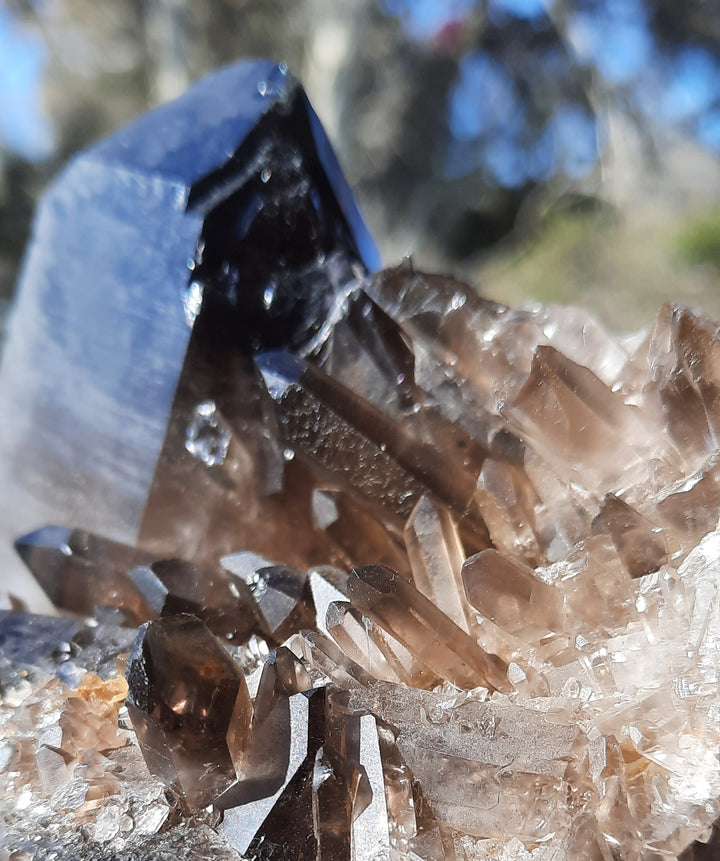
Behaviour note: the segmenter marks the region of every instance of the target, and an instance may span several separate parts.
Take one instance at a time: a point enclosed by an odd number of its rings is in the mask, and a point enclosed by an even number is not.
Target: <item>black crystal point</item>
[[[327,139],[298,82],[270,61],[244,61],[208,76],[175,101],[150,112],[74,159],[41,199],[0,371],[0,451],[0,478],[6,491],[0,517],[13,538],[40,522],[72,520],[100,533],[112,528],[112,538],[135,546],[141,536],[156,556],[173,552],[195,560],[201,540],[194,534],[183,542],[153,544],[167,512],[154,513],[174,492],[174,475],[156,473],[166,464],[172,472],[179,462],[176,440],[184,447],[186,429],[198,404],[212,400],[232,430],[242,436],[252,418],[253,392],[241,383],[244,357],[254,348],[299,348],[319,330],[338,289],[379,263],[375,247],[359,215]],[[208,483],[191,495],[193,515]],[[203,510],[212,521],[215,502],[204,499]],[[185,485],[190,482],[184,462],[178,467]]]
[[[193,282],[197,290],[212,290],[225,301],[228,313],[235,314],[235,332],[239,343],[249,350],[302,346],[323,324],[338,289],[355,280],[364,266],[361,238],[350,233],[313,140],[313,115],[304,95],[297,85],[286,85],[287,98],[263,116],[235,158],[252,166],[240,184],[231,181],[231,194],[207,214],[193,270]],[[204,206],[218,194],[218,188],[227,189],[227,177],[221,176],[214,183],[202,183],[190,198],[190,206]]]

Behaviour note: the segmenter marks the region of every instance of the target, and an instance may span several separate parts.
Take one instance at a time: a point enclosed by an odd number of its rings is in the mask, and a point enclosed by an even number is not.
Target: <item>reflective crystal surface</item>
[[[217,534],[229,529],[261,537],[261,506],[247,503],[258,479],[252,462],[262,455],[262,429],[257,427],[252,404],[258,397],[248,354],[255,349],[301,348],[316,337],[344,286],[380,263],[324,131],[299,84],[285,68],[267,60],[247,60],[209,74],[179,98],[161,106],[75,157],[58,176],[40,201],[0,369],[0,474],[4,491],[0,511],[4,540],[0,559],[7,574],[19,570],[8,545],[16,537],[49,522],[81,527],[130,545],[143,544],[158,558],[179,557],[201,562],[218,549]],[[278,561],[294,563],[293,553],[278,554],[280,530],[272,530]],[[242,500],[228,506],[228,483],[235,485]]]
[[[127,674],[129,689],[127,708],[150,771],[159,777],[185,800],[191,809],[201,809],[219,795],[234,779],[233,759],[239,756],[247,738],[252,708],[245,680],[241,671],[203,623],[189,614],[180,614],[151,622],[141,628],[128,662]]]
[[[41,209],[7,353],[22,371],[13,381],[0,371],[0,441],[11,460],[0,465],[16,530],[18,552],[62,618],[27,614],[9,586],[0,610],[0,854],[4,857],[207,857],[256,859],[626,861],[705,857],[719,844],[714,824],[720,814],[720,350],[717,325],[688,309],[667,305],[644,335],[616,340],[579,309],[499,306],[450,277],[420,273],[409,263],[372,275],[373,250],[300,88],[279,68],[259,62],[228,69],[78,159],[54,185]],[[80,277],[79,231],[97,236],[86,252],[95,280]],[[111,324],[136,351],[115,353],[105,342]],[[78,516],[78,526],[36,527]]]
[[[307,585],[307,572],[288,566],[265,565],[261,563],[258,567],[247,567],[239,576],[240,584],[234,585],[235,589],[243,585],[252,596],[263,633],[271,639],[280,641],[295,630],[304,626],[303,622],[313,623],[305,610],[305,605],[303,600]],[[231,566],[225,570],[231,571],[235,566],[232,561],[224,564]]]
[[[112,607],[117,609],[130,625],[137,625],[152,618],[158,612],[128,576],[130,569],[149,558],[133,548],[84,531],[57,526],[48,526],[15,540],[15,548],[51,601],[58,608],[90,616],[94,614],[96,607]]]

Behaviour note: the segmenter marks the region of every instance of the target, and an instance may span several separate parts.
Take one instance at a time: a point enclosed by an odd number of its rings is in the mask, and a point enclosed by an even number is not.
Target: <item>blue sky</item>
[[[30,160],[41,160],[52,153],[52,131],[42,111],[40,92],[40,87],[45,60],[44,46],[39,36],[26,28],[15,18],[5,6],[0,5],[0,147],[22,155]]]
[[[491,178],[502,185],[517,185],[529,179],[543,179],[557,171],[576,177],[590,170],[597,156],[598,134],[593,118],[576,106],[559,103],[546,125],[533,140],[528,140],[522,102],[518,97],[509,70],[483,53],[473,50],[461,60],[457,79],[449,98],[447,120],[453,138],[447,154],[448,173],[458,175],[483,167]],[[649,32],[643,0],[605,0],[592,6],[592,12],[577,13],[570,19],[570,47],[579,62],[593,65],[610,85],[622,87],[640,110],[660,129],[680,128],[720,153],[720,62],[705,49],[688,47],[661,55]],[[42,38],[16,18],[4,4],[0,3],[0,149],[10,150],[32,160],[41,160],[52,154],[52,130],[41,109],[41,82],[46,59]],[[478,0],[379,0],[385,12],[401,20],[410,38],[428,43],[446,24],[461,20],[473,11]],[[552,0],[488,0],[488,13],[495,23],[511,23],[513,19],[542,20]]]
[[[546,125],[534,138],[530,138],[522,101],[516,91],[511,72],[491,57],[477,51],[466,55],[460,62],[458,78],[450,94],[447,119],[452,138],[446,158],[448,176],[460,176],[482,167],[490,179],[502,185],[517,186],[528,180],[542,180],[557,172],[579,177],[590,171],[596,161],[603,136],[591,115],[575,105],[559,103]],[[659,133],[675,130],[694,136],[705,145],[720,152],[720,61],[707,50],[699,46],[659,50],[650,32],[644,0],[604,0],[570,16],[569,24],[570,50],[578,63],[594,67],[610,88],[618,87]],[[382,0],[387,13],[398,17],[413,40],[429,42],[446,24],[462,20],[477,4],[470,0]],[[553,0],[488,0],[488,13],[493,24],[509,24],[513,19],[538,20],[545,18]]]

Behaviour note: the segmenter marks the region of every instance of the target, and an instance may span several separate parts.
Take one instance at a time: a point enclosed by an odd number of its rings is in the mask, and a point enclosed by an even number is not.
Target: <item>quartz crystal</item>
[[[247,353],[252,348],[297,348],[313,338],[334,306],[336,292],[359,274],[378,267],[378,255],[323,130],[298,82],[281,65],[260,60],[240,62],[205,77],[178,99],[155,109],[73,159],[45,193],[39,206],[0,369],[0,473],[4,489],[0,520],[8,535],[0,551],[4,571],[15,570],[9,541],[47,522],[78,526],[130,545],[143,544],[158,558],[181,557],[193,562],[216,556],[218,534],[253,535],[260,552],[279,551],[281,530],[270,528],[286,501],[263,510],[248,499],[261,479],[252,462],[265,454],[253,404],[258,395]],[[282,562],[308,561],[306,553],[287,550]],[[228,483],[239,493],[228,504]],[[222,553],[246,548],[228,543]]]
[[[126,705],[138,736],[139,743],[150,769],[183,797],[191,809],[202,809],[230,785],[234,776],[233,759],[239,756],[248,736],[252,706],[243,674],[212,634],[198,619],[187,614],[180,614],[143,625],[129,659],[127,673],[130,692]]]
[[[681,306],[665,306],[647,333],[615,339],[580,309],[534,306],[515,310],[485,299],[451,276],[422,274],[410,262],[373,274],[376,254],[301,89],[279,67],[259,61],[224,70],[77,159],[49,191],[41,207],[0,380],[2,464],[17,551],[61,617],[26,614],[9,594],[0,615],[0,858],[300,858],[324,861],[500,861],[647,861],[714,857],[720,812],[720,344],[717,325]]]
[[[152,606],[135,586],[128,574],[131,568],[148,558],[131,547],[83,531],[56,526],[49,526],[17,539],[15,545],[17,552],[32,572],[45,592],[56,607],[92,616],[98,606],[116,607],[131,625],[137,625],[152,618],[155,613]]]

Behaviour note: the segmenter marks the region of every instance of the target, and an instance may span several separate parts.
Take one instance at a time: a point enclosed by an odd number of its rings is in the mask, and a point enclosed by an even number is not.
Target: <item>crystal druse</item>
[[[377,255],[318,122],[297,82],[272,63],[250,62],[227,68],[78,157],[48,191],[40,206],[0,375],[3,529],[59,616],[29,614],[11,596],[0,614],[0,858],[426,859],[560,861],[713,857],[720,798],[720,344],[717,325],[682,306],[665,306],[647,332],[617,340],[579,309],[533,307],[514,310],[489,301],[453,277],[419,274],[410,263],[378,272]],[[2,587],[19,592],[23,581],[9,578]]]

